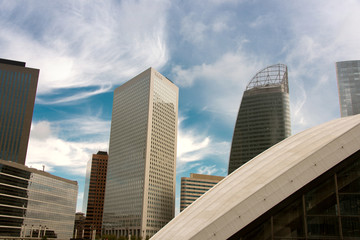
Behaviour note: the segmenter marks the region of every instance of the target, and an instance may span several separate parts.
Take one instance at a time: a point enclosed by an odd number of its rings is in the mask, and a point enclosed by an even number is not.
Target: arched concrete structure
[[[334,120],[294,135],[277,144],[245,164],[227,177],[182,212],[155,235],[151,240],[164,239],[180,240],[193,239],[227,239],[279,203],[307,184],[321,175],[360,149],[360,115],[353,116]]]

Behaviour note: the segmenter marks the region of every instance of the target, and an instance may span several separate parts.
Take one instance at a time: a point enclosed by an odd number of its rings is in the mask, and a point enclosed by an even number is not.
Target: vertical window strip
[[[15,85],[16,93],[16,101],[14,109],[15,113],[15,118],[13,123],[14,125],[15,132],[14,133],[15,138],[16,136],[17,141],[15,141],[14,146],[12,151],[13,153],[13,158],[15,162],[18,162],[18,158],[17,160],[18,154],[18,145],[20,141],[21,131],[20,133],[19,127],[19,123],[20,119],[19,118],[21,109],[20,107],[22,95],[23,95],[22,90],[23,85],[21,83],[21,78],[23,77],[24,73],[20,73],[19,71],[15,80],[16,80],[16,87]]]
[[[11,112],[10,119],[9,127],[10,133],[9,132],[10,139],[8,149],[8,158],[13,161],[14,161],[14,150],[17,139],[17,137],[15,134],[16,128],[15,130],[16,125],[15,124],[16,118],[16,114],[17,94],[16,84],[17,80],[18,74],[17,72],[13,72],[12,79],[12,91],[11,89],[12,95],[12,100],[9,102],[11,102],[10,111]]]
[[[11,141],[11,135],[10,137],[11,127],[11,113],[12,115],[11,108],[12,95],[13,88],[12,86],[13,72],[8,72],[7,77],[7,81],[8,85],[7,90],[6,103],[5,107],[6,111],[5,124],[5,139],[4,148],[3,148],[5,152],[5,160],[9,160],[9,141]]]

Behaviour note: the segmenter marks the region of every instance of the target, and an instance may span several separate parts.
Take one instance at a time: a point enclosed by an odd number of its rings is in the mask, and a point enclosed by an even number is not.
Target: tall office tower
[[[262,70],[255,75],[248,84],[244,93],[238,114],[233,136],[228,171],[229,174],[251,159],[270,147],[291,135],[291,126],[289,100],[288,73],[286,65],[281,64],[277,64],[268,67]]]
[[[93,154],[91,160],[89,160],[88,165],[86,176],[87,176],[85,187],[84,201],[86,201],[86,216],[84,230],[84,239],[91,239],[97,235],[101,235],[104,200],[106,181],[107,168],[108,156],[107,152],[102,151],[98,151],[97,154]]]
[[[25,67],[25,62],[21,62],[3,59],[0,59],[0,159],[16,162],[21,164],[25,164],[26,155],[34,106],[34,105],[39,73],[38,69],[29,68]]]
[[[180,211],[182,211],[205,193],[223,179],[225,178],[221,176],[208,175],[191,173],[189,177],[182,177],[181,180],[181,190],[180,207]]]
[[[78,188],[77,182],[62,178],[43,171],[36,170],[14,162],[6,161],[0,159],[0,239],[41,239],[45,237],[53,239],[70,239],[73,235]]]
[[[344,61],[336,63],[336,70],[338,86],[339,98],[340,105],[341,117],[344,117],[359,114],[360,112],[360,59],[355,61]]]
[[[178,87],[151,67],[140,74],[114,90],[114,97],[110,138],[108,167],[103,220],[103,226],[106,234],[113,234],[119,236],[151,236],[160,229],[174,217],[176,156],[177,137],[178,101]]]

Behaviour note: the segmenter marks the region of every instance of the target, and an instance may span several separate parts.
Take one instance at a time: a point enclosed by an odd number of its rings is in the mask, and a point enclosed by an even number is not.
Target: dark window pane
[[[298,199],[297,201],[292,204],[281,210],[278,214],[274,215],[273,221],[274,227],[274,236],[285,237],[303,237],[304,235],[304,221],[302,203],[301,199]]]
[[[345,237],[360,237],[360,217],[343,217],[341,218],[343,235]]]
[[[260,240],[271,240],[271,225],[270,220],[269,220],[264,223],[260,225],[252,231],[241,238],[243,240],[251,240],[255,239]]]
[[[305,195],[305,199],[307,215],[336,215],[336,209],[337,209],[336,205],[335,185],[334,178],[330,177],[327,181],[322,184],[319,185],[307,193]]]
[[[339,194],[340,209],[340,213],[343,217],[345,215],[349,215],[353,216],[356,215],[360,215],[360,194]]]
[[[355,163],[348,167],[343,170],[337,174],[337,179],[338,183],[339,193],[359,193],[360,191],[360,161],[356,161]]]
[[[331,237],[331,236],[335,237],[339,237],[339,230],[338,217],[334,216],[313,216],[311,217],[307,217],[307,221],[308,235],[310,237],[322,237],[327,236]]]

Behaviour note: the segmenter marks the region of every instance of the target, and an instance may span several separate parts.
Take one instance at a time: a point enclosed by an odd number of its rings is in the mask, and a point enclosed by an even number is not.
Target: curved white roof
[[[289,137],[256,157],[232,173],[182,212],[155,235],[151,238],[152,240],[161,239],[183,240],[190,239],[226,239],[244,227],[314,179],[354,153],[360,149],[360,115],[353,116],[334,120]]]

